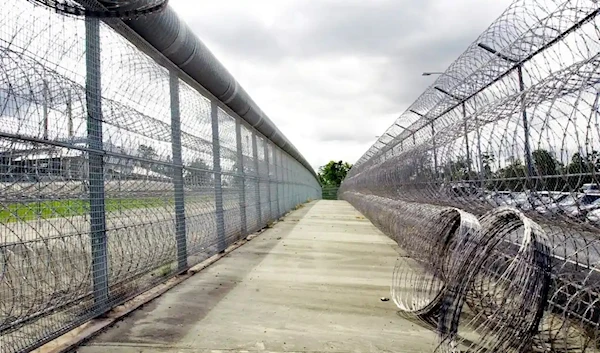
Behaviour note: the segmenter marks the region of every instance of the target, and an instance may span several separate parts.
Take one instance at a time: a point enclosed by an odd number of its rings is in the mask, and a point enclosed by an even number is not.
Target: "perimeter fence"
[[[353,166],[340,189],[340,196],[349,201],[399,244],[402,253],[394,273],[392,296],[401,311],[432,326],[439,334],[438,351],[499,352],[600,352],[600,110],[600,3],[590,0],[517,0],[474,41],[378,139]]]
[[[2,0],[0,24],[0,352],[27,352],[93,317],[99,316],[127,299],[209,257],[225,250],[227,246],[266,226],[302,202],[321,197],[321,189],[312,168],[204,46],[161,0],[152,0],[159,13],[123,20],[110,11],[80,11],[96,1],[82,1],[67,14],[26,0]],[[174,60],[172,54],[187,53],[184,60]],[[39,0],[54,5],[66,2]]]

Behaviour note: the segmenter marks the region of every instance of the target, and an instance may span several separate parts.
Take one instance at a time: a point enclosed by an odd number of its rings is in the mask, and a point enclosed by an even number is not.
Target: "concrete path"
[[[395,243],[381,233],[346,201],[318,201],[288,215],[284,220],[210,267],[202,271],[128,317],[77,351],[84,353],[111,352],[319,352],[431,352],[435,338],[434,333],[399,316],[392,301],[382,302],[380,298],[389,296],[392,272],[397,255]]]

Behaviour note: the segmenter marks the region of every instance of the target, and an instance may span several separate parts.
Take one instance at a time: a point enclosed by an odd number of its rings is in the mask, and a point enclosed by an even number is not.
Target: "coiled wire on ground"
[[[347,192],[343,197],[352,203],[380,229],[398,242],[400,255],[392,276],[391,297],[401,312],[436,324],[440,342],[436,350],[440,352],[449,352],[460,348],[469,352],[499,351],[508,352],[521,352],[534,346],[534,338],[538,333],[549,293],[551,268],[549,243],[543,228],[514,208],[501,207],[487,213],[480,218],[456,208],[445,208],[384,198],[378,196]]]

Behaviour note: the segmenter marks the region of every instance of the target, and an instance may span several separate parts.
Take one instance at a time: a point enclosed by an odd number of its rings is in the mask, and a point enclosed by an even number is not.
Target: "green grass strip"
[[[77,199],[67,199],[63,200],[46,200],[34,202],[12,203],[0,205],[0,222],[5,223],[43,219],[78,216],[89,214],[90,210],[90,204],[89,200]],[[137,209],[151,208],[170,207],[174,206],[174,200],[165,198],[153,197],[147,198],[132,198],[110,199],[105,199],[105,208],[107,213]]]

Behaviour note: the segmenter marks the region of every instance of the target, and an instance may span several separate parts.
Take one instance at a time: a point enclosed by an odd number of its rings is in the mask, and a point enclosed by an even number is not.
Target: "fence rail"
[[[25,0],[4,0],[0,22],[0,218],[0,342],[1,352],[26,352],[93,317],[98,316],[132,296],[225,249],[230,244],[259,229],[301,203],[321,197],[321,189],[314,173],[281,133],[262,118],[262,132],[267,127],[276,132],[267,137],[163,55],[120,20],[65,16]]]
[[[600,5],[595,1],[516,0],[380,137],[355,164],[342,184],[339,195],[349,201],[400,244],[402,255],[394,275],[393,296],[401,310],[433,324],[440,336],[438,351],[462,350],[471,352],[502,351],[596,352],[600,350],[600,151],[599,105],[600,89]]]

